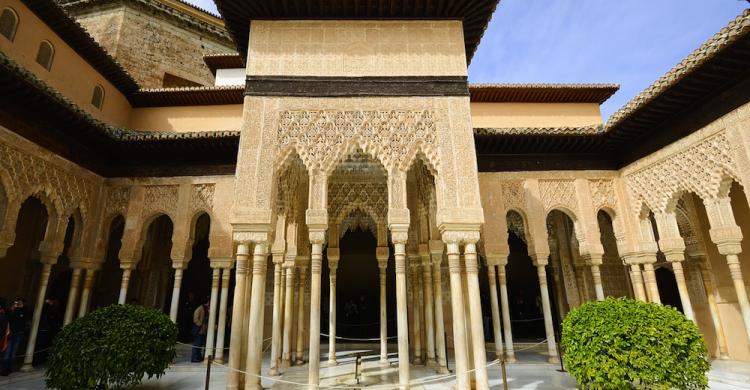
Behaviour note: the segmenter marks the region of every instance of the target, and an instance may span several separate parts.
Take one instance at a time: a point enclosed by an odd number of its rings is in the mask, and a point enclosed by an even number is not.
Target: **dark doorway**
[[[533,265],[532,260],[529,256],[526,243],[513,232],[509,232],[508,244],[510,248],[507,269],[507,279],[511,324],[514,340],[541,340],[545,338],[545,332],[537,270]]]
[[[124,233],[125,220],[120,214],[110,222],[105,259],[101,270],[96,278],[94,288],[94,293],[92,299],[92,309],[108,306],[118,302],[122,273],[118,256],[122,245],[121,241]]]
[[[194,243],[192,249],[192,256],[184,273],[180,294],[180,306],[178,312],[177,320],[181,339],[186,341],[191,339],[192,318],[193,312],[198,305],[208,301],[210,297],[212,278],[212,271],[208,254],[209,245],[210,217],[206,214],[202,214],[196,221],[194,236]]]
[[[684,313],[679,294],[679,292],[674,274],[672,271],[665,267],[660,267],[655,270],[658,289],[662,304],[671,306]]]
[[[6,256],[2,261],[3,265],[3,271],[0,275],[0,295],[10,300],[20,296],[25,298],[27,302],[34,302],[36,290],[38,286],[40,273],[42,266],[40,262],[39,245],[44,238],[48,220],[48,213],[43,203],[35,197],[29,197],[20,208],[16,225],[14,245],[8,249]]]

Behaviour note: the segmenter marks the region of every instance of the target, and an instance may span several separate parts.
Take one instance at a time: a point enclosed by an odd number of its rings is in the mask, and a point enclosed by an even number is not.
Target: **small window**
[[[9,8],[4,8],[0,14],[0,35],[5,37],[12,42],[14,39],[17,30],[18,24],[19,19],[17,13],[13,9]]]
[[[50,42],[45,40],[40,43],[36,59],[36,62],[42,66],[49,71],[52,65],[54,56],[54,47]]]
[[[104,88],[100,85],[96,85],[94,88],[92,96],[91,104],[100,110],[101,110],[103,106],[104,96]]]

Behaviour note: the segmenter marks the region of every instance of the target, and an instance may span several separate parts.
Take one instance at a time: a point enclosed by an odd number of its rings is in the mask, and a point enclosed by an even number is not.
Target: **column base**
[[[437,373],[440,374],[449,374],[450,372],[447,368],[446,366],[438,366],[436,370]]]
[[[24,363],[22,367],[21,367],[19,371],[22,372],[30,372],[34,370],[34,368],[31,363]]]
[[[271,376],[279,376],[280,374],[277,368],[275,367],[271,367],[268,372],[268,375]]]
[[[379,365],[384,366],[390,366],[390,361],[386,359],[382,359],[380,360],[379,361]]]
[[[558,364],[560,363],[559,357],[555,356],[550,356],[548,359],[548,361],[549,363]]]
[[[305,364],[305,361],[303,359],[300,359],[296,360],[294,364],[297,366],[301,366]]]
[[[505,362],[510,364],[518,362],[514,355],[510,355],[506,357]]]
[[[437,364],[436,360],[433,358],[427,358],[426,362],[425,360],[425,365],[428,367],[435,367]]]
[[[423,362],[421,357],[415,357],[412,362],[413,365],[422,365]]]
[[[291,361],[288,359],[282,359],[282,360],[279,365],[279,368],[287,368],[291,366]]]
[[[728,355],[724,354],[720,354],[718,358],[720,360],[730,360],[730,357]]]
[[[327,367],[333,367],[338,365],[338,362],[335,360],[329,360],[331,359],[327,360],[324,366]]]

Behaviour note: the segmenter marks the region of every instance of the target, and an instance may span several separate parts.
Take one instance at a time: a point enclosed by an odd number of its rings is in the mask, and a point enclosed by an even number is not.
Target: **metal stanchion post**
[[[556,370],[559,372],[566,372],[565,368],[564,367],[563,358],[560,343],[561,345],[561,336],[559,333],[557,336],[558,343],[557,341],[556,345],[559,359],[560,363],[560,369]]]
[[[508,390],[507,376],[506,373],[506,365],[505,356],[504,354],[501,358],[501,363],[500,361],[501,367],[501,373],[503,384],[503,388],[504,390]]]
[[[449,362],[448,347],[448,343],[446,342],[444,343],[445,349],[446,368],[447,372],[451,372],[449,368]],[[448,333],[444,332],[444,340],[447,340],[447,334]]]
[[[210,376],[211,366],[213,359],[213,355],[209,355],[207,359],[207,367],[205,385],[205,390],[209,390]]]

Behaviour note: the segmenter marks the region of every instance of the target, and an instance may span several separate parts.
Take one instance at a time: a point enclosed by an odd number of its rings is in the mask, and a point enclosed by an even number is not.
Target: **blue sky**
[[[528,83],[620,83],[621,89],[601,107],[605,119],[620,107],[676,64],[750,5],[745,0],[501,0],[469,68],[469,82]],[[211,12],[217,12],[212,0],[186,0]]]

